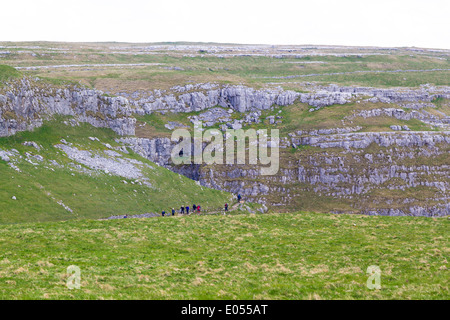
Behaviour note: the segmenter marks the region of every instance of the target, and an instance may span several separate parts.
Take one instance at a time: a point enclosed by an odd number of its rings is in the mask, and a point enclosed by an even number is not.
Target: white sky
[[[0,41],[32,41],[36,40],[59,41],[107,41],[130,42],[185,41],[275,44],[315,44],[369,46],[409,46],[450,49],[450,0],[378,0],[374,1],[354,0],[296,0],[258,0],[160,0],[156,1],[128,0],[2,0],[0,4]]]

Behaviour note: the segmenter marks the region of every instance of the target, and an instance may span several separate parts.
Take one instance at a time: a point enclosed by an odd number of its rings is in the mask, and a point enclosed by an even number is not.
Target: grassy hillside
[[[101,221],[88,220],[0,226],[0,299],[212,299],[449,299],[448,272],[450,221],[446,218],[389,217],[295,213],[289,214],[172,217],[144,219],[128,219]],[[376,264],[381,270],[381,290],[369,290],[366,285],[368,277],[367,268]],[[71,264],[81,268],[81,288],[70,290],[66,287],[68,276],[66,270]]]
[[[9,66],[0,64],[0,82],[7,80],[11,78],[17,78],[21,76],[21,73],[14,68]],[[0,85],[2,85],[1,82]]]
[[[9,163],[0,159],[0,224],[10,223],[48,221],[87,218],[102,218],[122,214],[137,214],[166,211],[173,207],[178,208],[184,204],[201,203],[204,209],[214,210],[222,207],[224,203],[230,201],[231,194],[199,186],[193,181],[159,166],[133,153],[129,149],[129,154],[116,150],[112,150],[104,145],[108,144],[113,148],[119,145],[113,140],[118,137],[112,130],[95,128],[87,124],[73,127],[63,124],[61,119],[47,123],[33,132],[23,132],[7,138],[0,138],[0,150],[18,150],[18,155],[13,157]],[[94,170],[69,158],[62,150],[55,148],[55,144],[62,144],[60,139],[64,139],[70,144],[80,150],[88,150],[94,155],[110,158],[106,152],[115,151],[121,159],[132,161],[137,160],[143,164],[135,164],[143,173],[143,179],[129,179],[100,170]],[[41,149],[23,145],[25,141],[34,141]],[[96,137],[100,141],[93,141],[88,137]],[[21,172],[15,170],[9,164],[16,166]],[[70,208],[73,212],[68,211],[62,204]],[[151,187],[143,183],[145,179]],[[44,160],[38,160],[39,156]]]

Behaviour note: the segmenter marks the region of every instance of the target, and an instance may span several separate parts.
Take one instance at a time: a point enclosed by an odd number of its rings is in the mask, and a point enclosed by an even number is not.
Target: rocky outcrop
[[[127,99],[120,97],[107,97],[101,91],[84,89],[74,86],[63,88],[57,88],[38,80],[24,78],[20,80],[10,82],[0,91],[0,136],[7,136],[12,135],[20,131],[31,130],[42,125],[44,120],[48,119],[55,115],[73,116],[78,122],[87,122],[97,127],[106,127],[110,128],[120,135],[134,135],[134,125],[136,120],[132,116],[132,110]]]
[[[152,168],[148,165],[135,159],[126,158],[121,154],[112,150],[107,150],[103,152],[96,152],[88,150],[81,150],[69,144],[62,143],[54,146],[63,151],[71,159],[76,162],[85,166],[90,169],[134,180],[141,185],[141,182],[146,185],[151,187],[151,184],[146,176],[142,173],[142,167]]]
[[[128,147],[136,153],[146,158],[159,165],[164,166],[168,166],[170,163],[171,151],[174,145],[168,138],[156,138],[152,139],[140,138],[128,137],[130,138],[121,138],[116,140],[117,142],[122,144]]]
[[[369,102],[402,103],[410,108],[419,109],[424,107],[436,98],[450,98],[450,87],[436,87],[424,85],[419,89],[406,89],[402,88],[384,89],[365,87],[342,87],[334,85],[328,86],[315,86],[306,88],[311,92],[301,93],[280,88],[255,89],[240,85],[229,85],[221,86],[217,84],[206,83],[202,84],[172,87],[168,92],[157,90],[147,93],[128,95],[135,108],[135,112],[139,114],[147,114],[157,111],[184,112],[201,111],[218,105],[227,108],[240,112],[248,112],[266,110],[275,105],[284,106],[291,105],[297,101],[312,106],[311,112],[330,105],[349,103],[362,98]]]
[[[398,108],[386,108],[380,109],[375,109],[363,110],[345,118],[348,120],[352,120],[357,117],[365,118],[386,116],[395,118],[401,120],[407,121],[413,119],[417,119],[423,122],[431,125],[436,127],[447,128],[450,124],[450,117],[442,113],[442,118],[438,116],[432,114],[424,110],[413,110],[408,112],[402,109]]]
[[[173,166],[170,162],[170,153],[173,146],[169,139],[154,139],[122,138],[117,141],[123,143],[138,153],[176,172],[198,181],[203,185],[208,187],[240,194],[248,200],[262,203],[287,210],[293,205],[296,210],[311,208],[303,204],[297,205],[298,199],[315,198],[317,203],[323,201],[333,203],[338,207],[345,201],[352,209],[333,211],[386,215],[440,216],[450,214],[448,205],[450,198],[450,164],[447,160],[450,144],[450,132],[411,132],[353,133],[359,127],[304,131],[300,131],[292,135],[292,139],[300,139],[298,145],[305,144],[321,148],[321,151],[295,153],[295,157],[288,151],[281,153],[281,165],[278,174],[271,176],[261,176],[258,165],[217,165],[213,166],[191,165]],[[416,199],[419,188],[424,188],[434,196],[421,200]],[[401,198],[395,196],[395,191],[404,193]],[[299,133],[306,136],[296,138]],[[337,134],[333,132],[351,132]],[[339,148],[337,151],[329,148]]]
[[[327,129],[307,130],[300,130],[289,134],[290,137],[306,135],[311,136],[323,135],[338,134],[348,133],[352,132],[356,132],[362,129],[362,127],[358,126],[354,127],[334,128]]]
[[[343,92],[333,92],[321,90],[316,93],[306,94],[300,94],[299,97],[300,102],[309,104],[311,106],[317,107],[313,110],[317,110],[324,107],[336,104],[340,104],[340,105],[348,103],[352,101],[353,97],[351,93]]]
[[[326,91],[333,92],[348,93],[357,96],[369,96],[373,97],[367,100],[373,102],[393,103],[406,102],[430,102],[437,98],[443,98],[450,99],[450,87],[436,87],[428,85],[424,85],[417,89],[394,88],[390,89],[386,89],[367,87],[342,87],[334,85],[322,88]]]
[[[448,214],[450,165],[448,159],[450,140],[450,131],[432,132],[408,131],[409,127],[392,126],[396,132],[358,132],[363,128],[357,126],[353,127],[303,130],[289,134],[289,139],[282,137],[279,144],[282,148],[280,169],[277,175],[261,177],[259,167],[250,165],[216,165],[212,166],[194,165],[172,165],[170,158],[174,143],[167,138],[148,139],[131,137],[116,139],[120,143],[153,162],[198,181],[204,186],[241,194],[247,199],[277,207],[315,210],[298,199],[313,199],[319,204],[325,200],[336,205],[335,212],[357,212],[373,214],[438,216]],[[196,116],[191,117],[191,121],[202,120],[209,126],[221,123],[224,130],[228,127],[237,129],[248,123],[259,123],[263,111],[278,105],[283,106],[298,102],[309,104],[312,112],[328,105],[349,103],[357,99],[372,102],[407,103],[410,107],[408,111],[398,108],[373,109],[361,111],[347,118],[390,116],[400,120],[416,119],[435,125],[446,125],[446,117],[439,117],[421,109],[430,107],[435,98],[450,98],[450,89],[425,86],[419,89],[383,89],[329,86],[313,88],[309,94],[279,89],[255,89],[242,86],[221,86],[214,84],[203,84],[172,88],[171,92],[155,91],[148,96],[109,97],[98,91],[72,86],[57,88],[40,81],[25,78],[8,84],[0,90],[0,136],[7,136],[23,130],[29,130],[42,125],[43,121],[55,115],[65,115],[74,117],[67,123],[87,122],[97,127],[107,127],[122,135],[134,135],[135,114],[148,114],[154,112],[180,112],[203,111]],[[109,159],[105,168],[99,168],[90,155],[63,144],[58,147],[79,162],[91,167],[121,172],[121,161]],[[418,188],[423,188],[432,195],[428,201],[417,199]],[[283,117],[279,114],[265,117],[270,124],[277,124]],[[1,152],[0,159],[9,163],[11,153]],[[246,113],[239,121],[229,115],[235,112]],[[172,129],[184,126],[180,123],[170,122],[165,126]],[[399,197],[391,196],[390,192],[404,192],[405,196]],[[324,205],[319,210],[333,211]],[[40,161],[30,156],[29,161]],[[347,208],[340,208],[343,202]]]
[[[290,105],[297,101],[308,104],[314,107],[319,108],[335,104],[344,104],[350,102],[353,97],[351,93],[333,92],[322,90],[311,93],[300,93],[280,88],[264,89],[257,90],[246,86],[228,86],[220,87],[216,84],[204,84],[201,86],[195,86],[189,85],[185,87],[174,87],[170,91],[178,94],[156,91],[149,94],[144,98],[135,99],[133,103],[135,107],[135,112],[139,114],[147,114],[156,111],[184,112],[201,111],[218,105],[226,108],[230,108],[239,112],[251,112],[265,110],[269,109],[275,105],[284,106]],[[189,91],[191,90],[202,90],[200,91]]]
[[[337,104],[345,104],[365,96],[368,102],[405,103],[428,103],[437,98],[450,98],[450,88],[444,87],[437,88],[425,85],[419,89],[382,89],[359,87],[342,87],[334,86],[310,88],[311,93],[301,93],[280,88],[262,89],[255,89],[239,85],[232,85],[221,86],[211,83],[173,87],[169,92],[156,90],[146,95],[131,94],[126,97],[108,97],[100,91],[70,86],[63,88],[55,88],[41,81],[24,78],[20,80],[11,82],[0,93],[0,136],[10,135],[20,131],[29,130],[42,125],[42,121],[55,114],[75,116],[78,121],[87,122],[98,127],[108,127],[121,135],[134,135],[134,121],[133,114],[143,115],[155,112],[188,112],[205,110],[218,106],[235,111],[248,113],[247,122],[258,122],[261,110],[272,109],[275,105],[286,106],[298,102],[305,103],[313,107],[310,112],[326,106]],[[423,110],[409,112],[396,108],[366,110],[354,116],[368,117],[384,115],[392,116],[402,120],[417,119],[433,125],[446,126],[450,121],[447,117],[442,119]],[[210,125],[230,119],[223,109],[207,110],[202,117]],[[214,116],[221,110],[219,117]]]
[[[375,132],[351,133],[328,135],[300,137],[298,138],[293,137],[291,140],[294,145],[308,145],[323,148],[342,148],[346,149],[355,148],[366,148],[374,143],[382,147],[388,147],[394,145],[406,147],[412,147],[433,146],[439,143],[445,143],[450,144],[450,131],[442,132],[432,132],[424,131],[422,132],[412,131],[398,133],[396,132]]]
[[[217,123],[226,123],[231,121],[230,113],[231,109],[226,110],[222,108],[217,107],[208,110],[204,112],[197,116],[191,116],[187,118],[189,118],[191,122],[195,123],[197,121],[202,121],[204,126],[206,126],[206,127],[215,125]]]
[[[286,91],[280,88],[272,89],[264,89],[258,90],[243,86],[228,86],[220,87],[214,84],[204,84],[200,86],[189,85],[185,87],[175,87],[170,90],[171,93],[156,91],[149,94],[145,97],[132,100],[137,114],[148,114],[157,111],[184,112],[200,111],[217,106],[221,106],[225,108],[230,108],[239,112],[244,112],[260,110],[267,110],[276,104],[282,106],[293,104],[299,96],[299,93],[292,91]],[[200,91],[189,91],[191,90],[202,90]]]

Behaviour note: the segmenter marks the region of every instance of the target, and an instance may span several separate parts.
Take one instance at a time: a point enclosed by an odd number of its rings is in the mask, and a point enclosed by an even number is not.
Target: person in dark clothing
[[[175,210],[176,209],[172,208],[172,216],[175,216]]]
[[[225,211],[228,211],[228,203],[226,203],[225,206]]]
[[[241,196],[239,193],[237,197],[238,198],[238,202],[242,201],[241,200]]]
[[[165,211],[163,209],[162,214],[163,218],[165,215]]]
[[[197,207],[194,203],[193,208],[193,212],[195,212],[197,208]]]
[[[186,214],[189,215],[189,206],[186,206]]]
[[[180,211],[181,214],[184,214],[185,207],[183,206],[181,206]]]

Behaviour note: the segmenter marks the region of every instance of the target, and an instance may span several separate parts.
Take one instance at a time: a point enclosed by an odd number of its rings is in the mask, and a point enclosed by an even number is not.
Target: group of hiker
[[[201,206],[195,204],[192,206],[192,211],[190,211],[191,208],[188,206],[182,206],[180,207],[179,214],[184,214],[189,215],[196,212],[199,214],[201,213]],[[171,216],[169,215],[175,216],[176,211],[173,207],[171,210],[171,214],[168,215]],[[224,207],[224,211],[227,212],[228,212],[228,203],[225,203]],[[239,202],[240,202],[242,197],[241,196],[239,193],[237,197],[238,201]],[[162,212],[162,216],[166,216],[166,212],[164,209]]]
[[[192,206],[192,211],[190,211],[191,208],[188,206],[181,206],[179,212],[181,214],[185,214],[185,212],[188,216],[189,214],[197,212],[197,214],[200,214],[201,212],[201,206],[195,204]],[[173,207],[171,210],[171,215],[174,216],[176,211]],[[162,211],[162,216],[165,216],[166,214],[165,210]]]
[[[189,215],[196,212],[199,214],[201,213],[201,206],[199,205],[194,204],[192,207],[193,210],[191,211],[189,206],[181,206],[179,212],[179,213],[185,215],[183,214]],[[225,203],[224,208],[224,214],[229,211],[228,208],[229,208],[228,203]],[[176,211],[173,207],[171,210],[171,214],[168,214],[168,216],[173,215],[171,216],[175,216]],[[242,198],[240,194],[238,194],[237,197],[238,203],[240,203]],[[164,209],[161,213],[163,217],[166,216],[166,212]],[[128,218],[128,214],[127,214],[122,217],[124,218]]]

